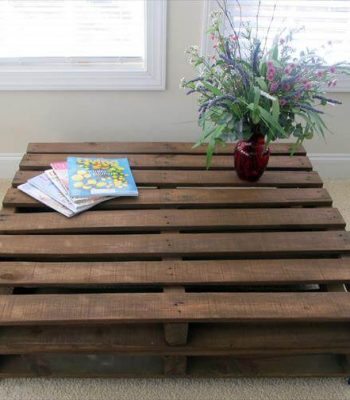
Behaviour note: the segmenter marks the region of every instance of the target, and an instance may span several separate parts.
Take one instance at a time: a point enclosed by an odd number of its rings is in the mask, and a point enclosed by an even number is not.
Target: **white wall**
[[[197,111],[195,97],[187,97],[179,87],[180,77],[193,77],[193,71],[186,61],[184,49],[191,44],[200,43],[203,8],[204,0],[168,0],[167,90],[160,92],[0,92],[0,130],[1,134],[0,153],[11,157],[11,153],[20,153],[25,151],[28,142],[43,141],[85,141],[136,140],[153,141],[169,140],[190,141],[195,140],[199,132],[196,121]],[[350,143],[347,117],[350,113],[350,94],[343,93],[336,96],[344,102],[343,106],[331,109],[332,115],[328,120],[330,128],[334,131],[334,135],[329,135],[326,144],[320,139],[307,144],[307,149],[313,153],[350,154]],[[0,177],[9,174],[10,163],[0,163]]]

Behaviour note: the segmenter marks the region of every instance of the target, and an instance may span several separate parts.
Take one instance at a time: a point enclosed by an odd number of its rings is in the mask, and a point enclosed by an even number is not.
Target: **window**
[[[287,32],[291,28],[301,29],[295,36],[294,44],[299,52],[306,48],[315,49],[331,64],[338,62],[350,62],[350,0],[261,0],[260,4],[258,33],[260,37],[265,37],[270,25],[271,17],[274,13],[274,18],[270,28],[269,37],[270,42],[275,35],[285,28]],[[240,12],[243,21],[250,22],[252,27],[256,29],[256,17],[259,5],[259,0],[239,0],[240,9],[236,0],[227,0],[232,15],[238,22]],[[209,15],[212,10],[216,8],[215,1],[209,0],[205,12],[205,31],[210,20]],[[350,91],[350,80],[342,77],[335,91]],[[204,40],[203,47],[209,51],[209,43]]]
[[[0,0],[0,90],[105,90],[130,89],[135,90],[144,89],[155,90],[164,89],[165,81],[165,50],[166,0]]]

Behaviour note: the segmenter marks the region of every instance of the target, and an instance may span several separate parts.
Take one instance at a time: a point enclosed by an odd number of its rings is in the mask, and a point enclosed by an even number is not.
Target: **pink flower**
[[[285,91],[289,91],[291,89],[291,85],[289,84],[285,84],[284,83],[283,88]]]
[[[220,43],[216,42],[215,43],[213,46],[214,49],[218,48],[219,44]]]
[[[317,77],[322,78],[324,75],[324,71],[320,70],[318,71],[317,71],[316,75],[317,73]]]
[[[212,33],[210,36],[211,41],[212,40],[215,40],[215,35]]]
[[[274,67],[272,62],[268,62],[267,74],[267,78],[270,82],[271,81],[274,79],[276,72],[276,71],[275,67]]]
[[[284,70],[285,74],[288,75],[291,73],[292,69],[290,66],[287,66]]]
[[[229,36],[229,39],[232,41],[237,41],[238,39],[238,35],[233,34]]]
[[[276,91],[278,88],[279,84],[276,82],[272,82],[270,86],[270,92],[272,92],[272,93]]]
[[[304,88],[307,90],[310,90],[312,87],[312,83],[310,81],[306,81],[304,84]]]
[[[283,98],[282,97],[279,101],[279,102],[281,106],[285,106],[287,103],[287,101]]]
[[[333,74],[336,72],[336,67],[335,66],[331,66],[329,69],[329,72]]]
[[[267,79],[270,81],[273,81],[275,77],[275,70],[269,70],[267,75]]]

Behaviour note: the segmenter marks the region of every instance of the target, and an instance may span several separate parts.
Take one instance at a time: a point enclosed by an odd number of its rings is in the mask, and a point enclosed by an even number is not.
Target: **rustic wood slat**
[[[124,294],[97,294],[35,295],[0,295],[0,325],[65,324],[94,324],[168,322],[273,322],[350,322],[350,304],[347,293],[329,293],[206,293],[164,294],[160,293]]]
[[[193,148],[194,143],[182,142],[80,142],[76,143],[29,143],[26,153],[67,153],[65,154],[76,153],[92,154],[101,153],[113,153],[126,154],[130,153],[149,154],[206,154],[206,146],[201,146]],[[292,148],[291,144],[279,143],[274,143],[270,145],[272,154],[281,154],[290,155]],[[216,154],[232,154],[234,146],[234,144],[230,145],[217,147]],[[306,152],[302,145],[295,149],[294,154],[299,155],[305,155]]]
[[[206,169],[206,159],[205,155],[176,155],[170,154],[162,155],[128,154],[127,157],[129,161],[130,165],[133,169],[194,169]],[[267,168],[270,170],[312,170],[312,165],[307,156],[286,156],[272,155]],[[41,170],[51,168],[49,163],[60,161],[65,161],[68,154],[25,154],[20,163],[20,170]],[[233,170],[233,156],[227,155],[217,155],[212,159],[211,169],[220,169]],[[89,157],[116,158],[122,158],[127,156],[124,154],[94,154]],[[81,153],[79,154],[72,154],[72,156],[87,156]]]
[[[250,182],[241,180],[233,171],[200,171],[194,170],[190,171],[168,170],[137,170],[133,172],[136,183],[141,186],[154,186],[165,187],[190,186],[233,187],[294,187],[317,188],[322,187],[322,180],[317,172],[297,171],[266,171],[258,182]],[[18,170],[12,183],[14,187],[26,182],[29,179],[39,174],[39,171],[24,171]]]
[[[103,285],[155,285],[160,286],[191,285],[263,285],[329,283],[350,283],[350,259],[330,259],[240,260],[221,260],[163,261],[87,262],[58,262],[54,263],[42,262],[0,262],[0,286],[65,286],[84,285],[89,286]]]
[[[332,254],[350,253],[350,233],[342,231],[328,231],[326,232],[300,232],[226,233],[176,234],[126,235],[19,235],[15,237],[11,235],[0,235],[0,257],[13,258],[34,258],[42,259],[66,257],[87,259],[91,257],[106,258],[127,258],[174,257],[196,256],[221,257],[258,256],[262,258],[285,256],[318,256]]]
[[[173,210],[130,210],[108,211],[89,211],[68,219],[60,214],[51,212],[47,213],[0,214],[0,233],[16,234],[67,233],[141,231],[153,231],[178,229],[183,231],[194,230],[252,230],[256,229],[263,230],[276,229],[280,230],[327,229],[340,229],[345,228],[345,222],[337,209],[333,208],[318,208],[308,209],[304,208],[280,209],[243,209]]]
[[[101,353],[159,355],[173,354],[194,356],[213,355],[225,355],[301,354],[305,353],[309,354],[322,353],[326,348],[331,353],[345,353],[350,351],[349,323],[305,323],[259,324],[255,323],[243,324],[195,324],[191,325],[191,335],[186,346],[170,346],[164,340],[162,324],[138,324],[136,329],[134,324],[120,325],[88,326],[61,326],[59,330],[54,326],[23,327],[13,326],[1,326],[0,331],[0,353],[4,354],[63,353]]]
[[[40,377],[91,378],[133,378],[137,377],[150,378],[164,378],[164,364],[159,356],[117,356],[109,354],[102,354],[93,356],[82,354],[46,354],[40,356],[40,362],[37,355],[23,356],[8,356],[3,359],[0,377],[4,378],[19,377]],[[341,356],[334,354],[320,354],[312,355],[300,355],[280,356],[276,355],[241,357],[223,357],[211,356],[191,358],[188,363],[185,377],[195,378],[260,377],[318,377],[323,376],[346,377],[350,376],[350,367]]]
[[[287,189],[242,189],[238,190],[234,189],[185,189],[144,189],[140,188],[138,197],[129,197],[113,199],[98,205],[94,209],[109,210],[107,209],[141,208],[189,207],[193,208],[214,207],[279,207],[302,206],[315,206],[322,207],[332,205],[332,200],[327,190],[323,188]],[[46,208],[43,204],[34,199],[15,188],[9,188],[6,194],[3,202],[4,206],[10,207],[27,208]]]
[[[348,377],[350,374],[350,366],[345,362],[344,358],[336,354],[319,354],[315,355],[307,355],[275,356],[277,355],[262,357],[245,357],[240,358],[234,357],[197,357],[192,359],[187,369],[187,374],[191,377],[223,378],[224,377],[290,377],[320,377],[325,376],[329,377],[336,376]]]

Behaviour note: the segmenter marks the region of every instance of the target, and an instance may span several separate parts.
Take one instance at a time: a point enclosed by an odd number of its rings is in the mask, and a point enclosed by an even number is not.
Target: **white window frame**
[[[213,53],[213,48],[207,32],[210,26],[211,14],[216,8],[217,10],[217,5],[216,0],[204,0],[203,19],[202,29],[201,50],[202,55],[209,55]],[[350,92],[350,76],[346,75],[339,75],[337,78],[338,81],[336,87],[332,88],[324,88],[328,92],[332,92],[336,93],[341,92]]]
[[[0,63],[0,91],[23,91],[28,90],[32,91],[53,90],[102,90],[106,91],[117,90],[165,90],[166,58],[166,36],[167,0],[145,0],[145,7],[146,18],[145,25],[145,66],[141,68],[136,66],[121,63],[97,62],[89,62],[66,58],[62,63],[49,58],[40,59],[40,65],[35,60],[13,64]]]

